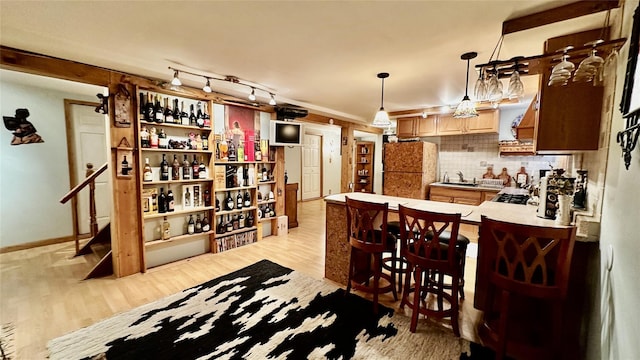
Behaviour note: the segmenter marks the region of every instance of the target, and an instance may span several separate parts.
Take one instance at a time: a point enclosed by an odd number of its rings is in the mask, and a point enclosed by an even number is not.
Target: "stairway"
[[[90,240],[81,248],[76,256],[85,255],[90,255],[99,260],[84,278],[84,280],[94,278],[108,276],[113,274],[113,268],[111,244],[110,223],[103,228]]]

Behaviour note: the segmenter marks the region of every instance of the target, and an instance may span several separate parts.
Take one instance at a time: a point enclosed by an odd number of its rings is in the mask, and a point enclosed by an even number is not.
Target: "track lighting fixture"
[[[277,104],[275,99],[275,95],[272,93],[270,93],[270,96],[269,105],[275,106]]]
[[[179,72],[178,70],[174,70],[174,75],[172,80],[171,83],[174,86],[181,86],[182,84],[181,80],[179,78]]]
[[[212,91],[212,89],[210,85],[210,80],[207,76],[206,80],[206,84],[203,88],[202,90],[207,93],[211,93]]]
[[[251,89],[251,93],[249,94],[248,99],[251,101],[255,101],[256,99],[255,92],[255,88],[252,87]]]

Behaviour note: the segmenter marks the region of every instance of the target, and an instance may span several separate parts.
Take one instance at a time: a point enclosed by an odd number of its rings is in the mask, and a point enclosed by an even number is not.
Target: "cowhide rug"
[[[50,341],[48,345],[51,359],[261,359],[278,358],[301,359],[459,359],[461,352],[468,351],[469,343],[465,340],[454,337],[451,331],[422,322],[417,333],[409,333],[409,317],[394,314],[393,308],[380,307],[378,315],[373,314],[371,302],[356,295],[345,296],[343,290],[322,280],[317,280],[271,262],[264,260],[245,268],[151,303],[123,313]]]

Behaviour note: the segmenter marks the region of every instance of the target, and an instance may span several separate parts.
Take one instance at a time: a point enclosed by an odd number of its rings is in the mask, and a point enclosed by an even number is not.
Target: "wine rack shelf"
[[[141,148],[141,151],[146,152],[159,152],[180,153],[187,153],[208,154],[212,154],[212,151],[208,150],[202,150],[180,149],[175,149],[153,148]]]
[[[251,231],[257,230],[257,227],[255,226],[251,226],[253,227],[247,227],[230,231],[222,233],[217,233],[216,236],[219,237],[224,237],[226,236],[238,234]]]
[[[187,209],[177,210],[170,212],[159,213],[147,214],[142,217],[145,219],[149,219],[160,218],[166,216],[174,216],[193,213],[206,211],[211,210],[215,209],[214,208],[213,206],[204,206],[202,207],[195,207]]]
[[[188,129],[206,131],[212,131],[213,129],[206,127],[202,127],[187,125],[177,124],[162,122],[162,123],[146,121],[141,119],[140,124],[144,125],[153,126],[159,126],[173,128]],[[142,115],[138,115],[139,117]]]
[[[164,244],[168,244],[178,242],[185,241],[199,237],[214,234],[214,231],[210,230],[210,231],[191,234],[187,234],[174,236],[168,239],[163,240],[159,239],[145,242],[145,248],[152,248]]]
[[[257,207],[256,206],[252,206],[250,207],[244,207],[240,209],[228,210],[221,210],[216,212],[216,216],[217,215],[238,214],[239,213],[257,210]]]
[[[214,180],[210,179],[190,179],[188,180],[165,180],[159,181],[161,180],[151,181],[143,181],[142,185],[158,185],[171,184],[192,183],[211,182]]]

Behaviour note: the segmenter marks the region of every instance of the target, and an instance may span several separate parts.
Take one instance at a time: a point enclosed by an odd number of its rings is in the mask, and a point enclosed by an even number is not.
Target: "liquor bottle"
[[[242,142],[240,140],[238,145],[237,152],[237,161],[241,162],[245,161],[244,146]]]
[[[167,123],[174,123],[173,114],[173,110],[171,102],[168,97],[164,97],[164,122]]]
[[[158,197],[158,205],[159,207],[158,212],[161,213],[166,213],[167,211],[167,198],[164,192],[163,188],[161,188],[160,193]]]
[[[158,212],[157,195],[158,194],[154,194],[156,193],[152,194],[152,212],[156,213],[157,212]]]
[[[181,113],[179,107],[179,103],[177,98],[174,98],[173,101],[173,115],[172,113],[173,123],[176,124],[180,124],[181,122]]]
[[[195,154],[194,154],[193,158],[193,162],[191,163],[192,171],[192,179],[199,179],[199,171],[200,167]]]
[[[250,207],[251,205],[251,197],[249,191],[250,190],[246,190],[244,196],[244,207]]]
[[[155,121],[158,123],[163,123],[164,121],[164,110],[161,103],[161,96],[157,95],[156,96],[154,109],[155,117]]]
[[[155,111],[154,106],[153,99],[152,95],[147,92],[147,97],[145,113],[145,120],[149,122],[154,122],[155,120]]]
[[[205,215],[204,214],[202,221],[202,230],[203,232],[207,232],[210,231],[210,224],[207,216]]]
[[[191,207],[191,193],[189,192],[189,188],[186,188],[186,191],[184,195],[185,201],[185,206],[187,207]]]
[[[239,219],[237,214],[234,214],[233,217],[232,226],[233,230],[238,230],[239,228]]]
[[[145,158],[145,163],[143,171],[143,181],[144,181],[148,182],[153,180],[153,174],[152,169],[149,163],[149,158]]]
[[[190,175],[191,169],[190,164],[187,158],[187,156],[185,153],[184,158],[184,159],[182,163],[182,179],[184,180],[188,180],[190,179]]]
[[[189,124],[191,126],[196,126],[197,124],[197,120],[194,109],[194,105],[192,104],[190,105]]]
[[[218,212],[220,211],[220,202],[217,196],[215,196],[215,211]]]
[[[224,234],[226,231],[226,224],[224,221],[224,217],[222,216],[221,215],[217,225],[216,232],[216,233],[220,234]]]
[[[254,223],[254,219],[253,214],[254,213],[250,212],[249,213],[246,220],[246,226],[249,227],[253,227]]]
[[[204,161],[203,156],[201,156],[201,160],[199,165],[198,176],[199,179],[207,179],[207,174],[206,167]]]
[[[188,222],[187,229],[187,233],[190,234],[194,234],[195,232],[195,223],[193,219],[193,215],[191,214]]]
[[[267,181],[268,179],[268,173],[266,167],[263,166],[262,171],[261,169],[262,176],[261,180],[263,181]]]
[[[122,175],[128,175],[129,169],[129,165],[126,156],[124,156],[124,158],[122,162],[121,163],[121,171]]]
[[[146,127],[147,126],[143,126],[140,132],[141,143],[141,147],[144,148],[150,148],[150,135]]]
[[[220,159],[225,161],[228,160],[228,144],[223,134],[221,139],[219,145],[218,145],[220,153]]]
[[[210,192],[207,188],[204,192],[203,196],[204,206],[208,207],[211,206],[211,197]]]
[[[237,161],[237,157],[235,145],[233,142],[234,141],[229,141],[228,148],[228,160],[231,161]]]
[[[241,213],[238,218],[239,222],[238,228],[241,229],[245,227],[246,223],[246,219],[244,213]]]
[[[228,194],[225,205],[226,205],[226,209],[224,210],[233,210],[234,208],[234,203],[235,203],[233,198],[232,197],[230,193],[230,191],[228,191]]]
[[[238,193],[236,197],[236,208],[238,209],[242,209],[243,205],[243,197],[240,190]]]
[[[164,154],[163,153],[163,158],[160,165],[160,181],[168,181],[169,179],[169,167],[168,163],[166,159],[166,155]]]
[[[230,215],[227,215],[226,230],[228,232],[234,231],[233,230],[233,224],[231,220]]]
[[[200,101],[198,101],[197,104],[197,110],[196,125],[201,128],[204,127],[204,116],[202,110],[202,105]]]
[[[174,153],[174,157],[172,165],[172,180],[179,180],[180,178],[180,164],[178,160],[177,161],[177,157]]]
[[[195,224],[195,232],[197,233],[201,233],[202,231],[202,223],[200,218],[200,214],[197,214],[197,218]]]
[[[206,101],[204,104],[204,127],[206,128],[210,128],[211,126],[211,122],[209,113],[208,109],[208,105]]]
[[[173,212],[175,209],[175,200],[174,195],[171,189],[169,189],[167,195],[167,202],[168,206],[167,208],[168,212]]]
[[[181,104],[181,110],[180,117],[182,126],[183,125],[189,125],[189,116],[184,107],[184,101],[182,101]]]
[[[194,185],[193,202],[194,207],[198,207],[201,206],[200,201],[200,186],[198,185]]]
[[[262,219],[264,215],[263,212],[263,208],[261,205],[259,208],[258,206],[257,213],[257,217],[258,219]]]
[[[144,95],[144,93],[140,92],[139,101],[139,118],[143,120],[146,120],[145,116],[146,106],[146,98]]]
[[[163,219],[162,230],[162,239],[164,240],[168,240],[170,237],[170,224],[168,221],[166,216],[165,215]]]
[[[159,140],[157,132],[155,127],[152,127],[150,131],[150,147],[153,148],[158,148],[159,146]]]
[[[201,136],[202,142],[202,150],[206,150],[205,151],[209,150],[208,137],[206,134],[204,134]]]
[[[168,147],[168,139],[164,129],[160,129],[160,133],[158,135],[158,147],[162,149],[167,149]]]

